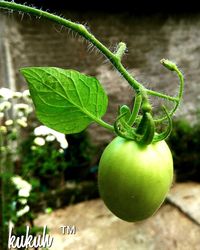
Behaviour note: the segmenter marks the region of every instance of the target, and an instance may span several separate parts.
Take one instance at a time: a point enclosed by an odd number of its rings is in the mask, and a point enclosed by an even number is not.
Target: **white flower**
[[[7,88],[0,88],[0,99],[3,98],[5,100],[7,100],[13,97],[13,91]]]
[[[31,150],[33,150],[33,151],[37,149],[37,147],[33,145],[32,147],[31,145]]]
[[[28,212],[29,212],[30,208],[27,204],[24,208],[18,211],[17,211],[16,215],[18,216],[16,217],[21,217],[22,216]]]
[[[0,112],[0,119],[4,117],[4,113],[2,112]]]
[[[31,190],[28,188],[23,188],[18,191],[18,196],[23,197],[29,197],[30,193]]]
[[[63,148],[60,148],[59,151],[61,153],[65,152],[64,151]]]
[[[29,90],[24,90],[26,91],[23,91],[22,95],[24,100],[29,103],[32,104],[32,101],[31,96]]]
[[[28,110],[26,110],[26,113],[29,114],[33,111],[33,109],[30,105]]]
[[[32,189],[32,185],[26,181],[21,178],[23,177],[17,176],[13,176],[11,179],[11,180],[18,190],[18,196],[21,197],[29,197],[30,195],[30,193]],[[25,205],[27,202],[27,198],[20,198],[19,201],[21,204]]]
[[[25,97],[26,99],[26,97],[30,98],[30,91],[28,90],[24,90],[22,94],[24,98]]]
[[[42,136],[51,135],[55,136],[56,140],[60,143],[60,147],[64,149],[68,147],[68,143],[65,137],[65,135],[52,129],[47,127],[43,125],[41,126],[40,126],[34,129],[34,134],[37,136]]]
[[[37,137],[34,139],[34,143],[39,146],[41,146],[45,145],[45,141],[44,138],[40,137]]]
[[[64,134],[61,134],[56,137],[56,138],[59,143],[60,143],[60,147],[63,149],[64,149],[68,147],[68,143],[66,139]]]
[[[25,112],[19,111],[18,110],[17,117],[24,117],[25,114],[23,113]]]
[[[27,203],[27,199],[25,198],[20,198],[18,201],[23,205],[25,205]]]
[[[8,226],[10,228],[14,228],[14,223],[10,220],[9,219]]]
[[[42,126],[36,127],[34,130],[34,131],[35,136],[45,136],[53,133],[51,133],[52,131],[53,130],[43,125]]]
[[[8,126],[14,125],[13,124],[13,120],[9,119],[10,120],[5,121],[5,125]]]
[[[21,117],[23,118],[20,118],[16,120],[17,124],[18,124],[22,127],[27,127],[28,126],[26,117]]]
[[[21,98],[22,97],[22,93],[20,92],[14,92],[13,94],[13,98]]]
[[[48,136],[44,139],[49,142],[51,141],[54,141],[56,139],[54,135],[46,135]]]
[[[22,113],[22,111],[28,114],[29,112],[30,114],[33,110],[31,106],[30,108],[30,105],[22,103],[19,103],[14,105],[14,109],[19,112],[21,111]]]
[[[21,178],[23,177],[17,176],[13,176],[11,179],[14,184],[18,190],[22,189],[26,189],[30,191],[28,192],[30,192],[32,188],[31,184],[26,181]]]
[[[7,132],[7,128],[4,126],[0,126],[0,132],[4,134]]]
[[[13,107],[17,110],[25,110],[29,108],[29,105],[23,103],[19,103],[17,104]]]
[[[20,190],[21,184],[22,180],[23,181],[21,177],[19,176],[13,176],[11,179],[13,183],[14,183],[18,190],[19,188]]]
[[[5,101],[1,103],[0,104],[0,111],[4,111],[10,109],[11,107],[11,103],[9,101]]]

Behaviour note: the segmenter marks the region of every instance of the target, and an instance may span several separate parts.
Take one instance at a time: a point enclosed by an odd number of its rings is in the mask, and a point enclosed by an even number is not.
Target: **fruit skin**
[[[100,159],[98,177],[98,184],[100,195],[107,207],[118,217],[129,222],[133,222],[146,219],[156,212],[163,202],[168,192],[173,180],[173,161],[170,149],[164,140],[156,143],[145,146],[140,145],[133,141],[129,141],[120,137],[116,137],[105,149]]]

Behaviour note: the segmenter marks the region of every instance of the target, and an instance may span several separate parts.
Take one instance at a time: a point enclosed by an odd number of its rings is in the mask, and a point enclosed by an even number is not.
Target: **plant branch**
[[[152,90],[146,89],[146,93],[150,95],[156,96],[167,100],[170,101],[178,102],[179,100],[179,98],[178,97],[174,97],[161,93],[157,92]]]
[[[183,96],[184,84],[184,78],[182,73],[178,68],[175,63],[172,62],[168,60],[164,59],[162,59],[161,62],[161,64],[171,71],[175,71],[179,79],[180,84],[179,85],[179,89],[177,97],[174,97],[175,105],[173,109],[169,112],[169,116],[172,117],[174,113],[175,113],[179,106]],[[157,123],[161,122],[169,118],[166,116],[163,117],[159,119],[155,120],[153,120]],[[158,95],[160,94],[159,92]]]
[[[100,125],[105,128],[113,132],[114,131],[114,127],[111,125],[107,123],[101,119],[96,119],[94,118],[93,120]]]
[[[128,124],[132,126],[134,123],[137,117],[141,106],[142,100],[141,94],[136,94],[134,104],[131,115],[128,121]]]
[[[120,56],[124,49],[124,45],[119,47],[121,47],[119,55],[117,55],[111,51],[98,40],[88,31],[84,25],[73,22],[70,21],[59,16],[49,13],[45,11],[41,10],[31,7],[25,5],[19,4],[12,2],[3,1],[1,0],[0,3],[0,8],[10,9],[13,10],[22,12],[36,16],[43,17],[54,22],[64,26],[71,29],[76,32],[87,40],[91,42],[105,57],[109,59],[109,60],[113,65],[120,73],[129,83],[132,87],[136,90],[140,89],[143,86],[133,78],[127,71],[121,63],[119,59]]]
[[[118,45],[117,51],[115,53],[116,57],[120,60],[122,59],[122,57],[126,51],[126,44],[122,42],[121,41]]]

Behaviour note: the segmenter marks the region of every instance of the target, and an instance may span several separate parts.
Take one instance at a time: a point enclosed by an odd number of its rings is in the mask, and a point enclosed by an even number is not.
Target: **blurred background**
[[[92,1],[77,3],[62,1],[51,2],[42,1],[28,1],[27,4],[55,13],[73,21],[86,25],[99,40],[113,51],[121,40],[127,44],[128,50],[123,59],[124,66],[141,82],[148,88],[172,95],[176,95],[178,88],[178,80],[176,75],[162,67],[160,60],[164,57],[175,62],[185,74],[185,90],[182,104],[175,117],[173,131],[168,141],[174,157],[175,177],[172,190],[159,213],[146,222],[131,224],[119,220],[109,213],[99,198],[97,183],[98,162],[104,148],[113,137],[108,131],[94,124],[90,125],[86,131],[78,134],[65,136],[54,132],[43,126],[37,120],[27,86],[19,71],[20,67],[37,66],[52,66],[76,70],[98,78],[109,95],[109,107],[104,119],[112,124],[117,115],[117,109],[120,104],[132,105],[132,92],[128,84],[114,70],[101,54],[73,32],[44,19],[3,10],[0,11],[0,108],[1,156],[1,236],[1,246],[6,249],[7,225],[15,225],[15,234],[23,235],[27,223],[31,225],[35,234],[41,231],[42,226],[47,225],[54,236],[56,242],[51,249],[147,249],[199,249],[200,241],[200,213],[200,155],[200,87],[199,83],[200,75],[200,10],[193,2],[180,4],[176,2],[157,3],[153,1],[146,3],[145,1],[116,3],[103,1],[96,3]],[[65,237],[56,229],[63,224],[76,225],[77,234]],[[159,113],[161,101],[152,97],[155,113]],[[20,4],[24,1],[14,1]]]

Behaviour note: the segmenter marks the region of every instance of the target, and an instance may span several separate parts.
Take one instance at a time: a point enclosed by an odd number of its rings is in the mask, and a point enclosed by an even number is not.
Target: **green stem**
[[[105,128],[113,132],[114,131],[114,127],[111,125],[107,123],[101,119],[96,119],[95,116],[93,120],[100,125]]]
[[[179,92],[178,96],[179,100],[181,100],[183,96],[184,84],[184,78],[182,73],[176,66],[176,69],[175,70],[179,78],[180,82]]]
[[[142,97],[141,94],[136,94],[135,98],[134,107],[133,107],[131,115],[128,121],[128,123],[131,127],[132,126],[136,119],[138,115],[142,101]]]
[[[156,96],[161,98],[166,99],[170,101],[175,101],[176,103],[179,99],[180,98],[170,96],[162,93],[157,92],[152,90],[146,89],[146,93],[150,95]]]
[[[77,23],[72,22],[56,15],[49,13],[45,11],[24,5],[19,4],[12,2],[0,1],[0,8],[10,9],[13,10],[17,11],[21,11],[25,13],[45,18],[59,24],[71,29],[76,32],[87,40],[91,42],[103,55],[109,59],[109,60],[114,66],[129,83],[135,90],[139,90],[138,89],[143,86],[133,78],[127,71],[121,63],[120,59],[117,55],[113,53],[98,40],[87,30],[85,26]]]
[[[160,134],[155,134],[154,139],[153,137],[153,142],[156,142],[167,139],[170,134],[171,134],[172,128],[172,120],[170,116],[170,115],[165,107],[166,106],[162,106],[164,111],[166,114],[168,120],[168,124],[169,123],[167,128],[166,131],[165,131]]]
[[[149,112],[145,112],[147,113],[144,113],[143,118],[141,122],[143,123],[140,129],[141,129],[142,138],[140,139],[139,143],[143,145],[146,145],[151,144],[155,133],[155,124],[151,114]]]
[[[169,62],[170,68],[166,67],[169,69],[176,72],[176,73],[178,77],[180,82],[179,87],[179,91],[177,97],[174,97],[175,105],[173,109],[169,112],[169,116],[172,117],[174,113],[175,113],[179,106],[183,96],[184,84],[184,80],[182,72],[178,69],[176,65],[170,62]],[[163,117],[159,119],[153,121],[156,123],[158,123],[163,121],[169,118],[166,116]],[[163,58],[162,62],[164,60]],[[167,61],[168,63],[168,60],[166,60]],[[164,66],[166,66],[165,64]],[[159,92],[158,94],[160,94]]]
[[[117,56],[119,60],[121,60],[123,55],[124,55],[124,54],[126,50],[126,44],[122,42],[121,41],[118,45],[118,47],[116,53],[115,52],[116,58]]]

